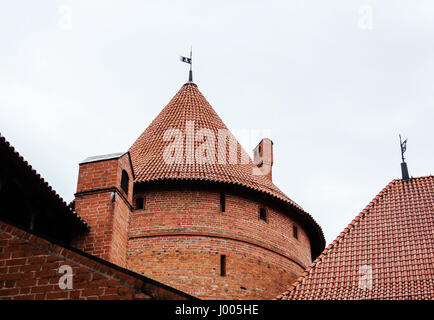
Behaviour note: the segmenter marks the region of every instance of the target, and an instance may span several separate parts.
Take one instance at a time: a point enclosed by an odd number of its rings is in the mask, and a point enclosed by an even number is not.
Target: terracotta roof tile
[[[6,139],[5,137],[0,134],[0,146],[3,146],[8,156],[14,160],[16,164],[23,168],[24,172],[29,176],[37,181],[41,188],[41,190],[46,191],[50,198],[60,206],[70,216],[80,225],[87,230],[89,227],[85,221],[74,211],[71,208],[63,199],[41,176],[15,149]]]
[[[296,209],[308,224],[316,237],[315,241],[318,245],[317,255],[324,248],[325,242],[322,230],[312,217],[274,185],[269,179],[264,176],[252,174],[255,166],[250,158],[237,141],[237,156],[238,160],[236,164],[224,163],[220,164],[217,160],[218,150],[218,143],[217,139],[219,129],[229,130],[202,94],[194,83],[188,83],[183,86],[167,105],[133,144],[130,149],[131,156],[137,183],[146,183],[164,180],[201,180],[220,183],[227,183],[241,186],[262,193],[279,200]],[[194,128],[195,132],[201,129],[210,129],[216,137],[214,144],[216,161],[212,164],[208,163],[202,164],[197,163],[189,164],[184,163],[176,164],[170,164],[164,161],[163,154],[164,150],[171,142],[162,140],[167,129],[178,129],[182,131],[185,139],[186,121],[194,121]],[[247,163],[241,163],[241,155],[248,159]],[[229,159],[229,145],[227,143],[225,152]],[[195,141],[195,149],[203,142]],[[187,152],[184,148],[184,158]]]
[[[277,299],[400,299],[434,299],[434,176],[427,177],[413,178],[408,181],[394,180],[382,190],[333,242],[323,252],[306,271],[304,276],[299,279],[284,293]],[[372,287],[368,285],[369,272],[372,274]]]

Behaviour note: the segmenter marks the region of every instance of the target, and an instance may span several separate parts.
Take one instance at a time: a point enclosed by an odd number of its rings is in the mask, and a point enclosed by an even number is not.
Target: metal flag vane
[[[192,48],[190,48],[190,55],[189,59],[188,57],[181,56],[180,59],[183,62],[190,64],[189,78],[189,82],[193,82],[192,65]]]
[[[402,140],[401,135],[399,135],[400,141],[401,153],[402,161],[401,166],[402,178],[404,181],[408,181],[410,178],[408,171],[407,163],[405,161],[404,154],[406,150],[407,147],[406,146],[408,138],[403,141]]]
[[[403,141],[402,142],[401,135],[399,135],[400,139],[400,143],[401,151],[402,161],[405,162],[404,154],[406,150],[407,147],[406,146],[408,139],[406,139]]]

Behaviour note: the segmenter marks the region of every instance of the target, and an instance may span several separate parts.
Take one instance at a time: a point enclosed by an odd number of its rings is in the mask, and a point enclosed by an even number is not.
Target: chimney
[[[263,138],[259,143],[253,150],[253,161],[256,166],[260,169],[260,174],[265,175],[272,182],[272,177],[273,155],[273,142],[267,138]]]

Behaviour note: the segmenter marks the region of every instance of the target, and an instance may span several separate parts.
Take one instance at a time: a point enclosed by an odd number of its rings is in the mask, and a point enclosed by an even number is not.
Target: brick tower
[[[73,246],[120,266],[125,267],[128,241],[128,229],[132,210],[133,186],[134,174],[132,169],[130,156],[128,152],[87,158],[80,164],[78,181],[74,204],[75,210],[90,225],[90,232],[73,241]]]
[[[125,154],[91,158],[81,165],[75,206],[77,213],[87,221],[91,229],[90,233],[76,244],[81,248],[117,264],[198,297],[206,299],[264,299],[273,298],[293,282],[323,249],[325,243],[322,231],[313,218],[277,188],[272,182],[273,142],[264,138],[254,150],[253,160],[248,156],[198,89],[196,84],[188,81],[178,92]],[[129,185],[126,192],[122,186],[122,171],[128,175]]]

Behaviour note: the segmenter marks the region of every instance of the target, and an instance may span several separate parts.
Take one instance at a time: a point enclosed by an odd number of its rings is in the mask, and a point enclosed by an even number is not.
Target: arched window
[[[124,192],[128,195],[129,178],[128,173],[124,170],[122,170],[121,183],[121,187]]]

